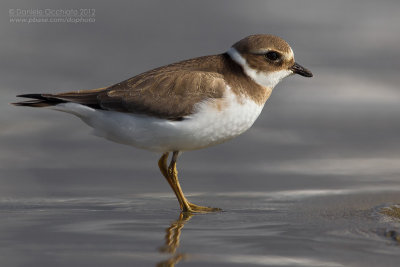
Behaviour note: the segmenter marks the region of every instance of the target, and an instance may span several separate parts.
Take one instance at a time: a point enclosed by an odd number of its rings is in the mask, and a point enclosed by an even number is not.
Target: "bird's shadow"
[[[193,217],[193,214],[188,212],[181,212],[178,219],[171,223],[171,224],[167,229],[166,227],[165,244],[159,248],[160,253],[165,253],[170,254],[170,257],[166,260],[160,262],[155,265],[158,267],[172,267],[180,261],[188,257],[188,255],[184,253],[177,253],[177,249],[179,248],[180,242],[180,238],[182,229],[187,222]]]

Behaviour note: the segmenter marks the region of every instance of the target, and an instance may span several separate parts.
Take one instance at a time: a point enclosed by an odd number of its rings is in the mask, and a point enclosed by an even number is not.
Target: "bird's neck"
[[[264,86],[257,83],[246,73],[244,68],[234,60],[232,58],[228,52],[220,55],[222,59],[223,63],[223,68],[221,68],[221,73],[224,77],[226,81],[231,88],[236,94],[241,95],[248,97],[258,104],[263,105],[269,97],[273,89],[273,87]]]

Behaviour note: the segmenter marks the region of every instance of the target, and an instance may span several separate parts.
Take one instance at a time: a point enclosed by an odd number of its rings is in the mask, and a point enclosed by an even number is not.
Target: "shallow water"
[[[134,194],[123,197],[55,197],[41,198],[33,197],[5,198],[0,199],[1,221],[0,225],[1,253],[0,264],[5,266],[172,266],[177,263],[181,266],[381,266],[397,266],[400,259],[400,247],[398,242],[385,236],[385,232],[399,229],[400,222],[380,214],[379,210],[384,204],[400,203],[399,192],[388,187],[374,188],[365,187],[357,190],[339,189],[291,190],[268,192],[225,192],[188,194],[192,202],[216,205],[223,208],[223,212],[193,215],[179,214],[176,201],[171,194],[160,193],[148,194]]]

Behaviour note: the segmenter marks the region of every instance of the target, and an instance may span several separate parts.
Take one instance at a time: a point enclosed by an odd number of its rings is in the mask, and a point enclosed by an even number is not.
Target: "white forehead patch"
[[[266,73],[252,69],[247,63],[246,61],[235,48],[231,47],[227,52],[230,57],[233,60],[242,67],[246,75],[247,75],[254,81],[259,85],[273,89],[282,79],[294,73],[289,70],[283,70]]]
[[[289,53],[288,57],[290,58],[294,58],[294,54],[292,49],[293,48],[289,47],[290,51],[289,49]]]

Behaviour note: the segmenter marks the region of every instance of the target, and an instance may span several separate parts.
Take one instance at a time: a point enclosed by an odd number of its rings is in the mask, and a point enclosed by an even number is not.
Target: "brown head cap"
[[[254,53],[256,54],[265,52],[268,50],[274,50],[280,52],[284,54],[291,54],[293,53],[288,43],[279,37],[273,35],[265,34],[258,34],[256,35],[251,35],[241,40],[233,45],[236,50],[241,53]]]

